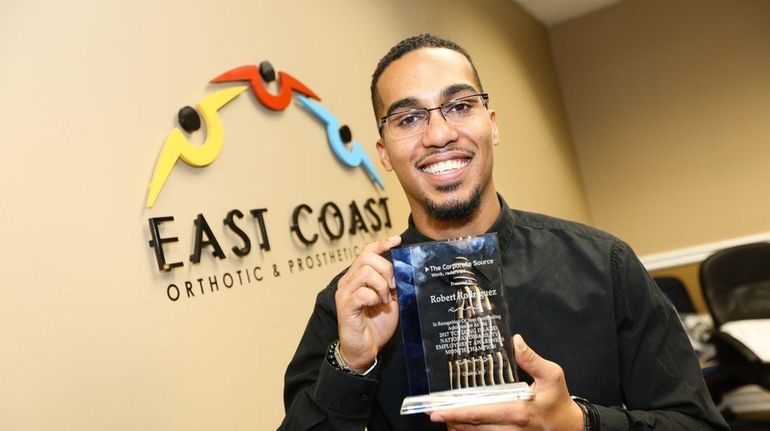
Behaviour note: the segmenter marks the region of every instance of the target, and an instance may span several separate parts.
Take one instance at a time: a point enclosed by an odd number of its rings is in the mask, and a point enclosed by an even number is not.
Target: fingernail
[[[391,289],[395,289],[397,287],[396,285],[396,281],[395,277],[392,277],[390,283],[390,287]]]
[[[396,236],[392,236],[388,238],[388,241],[392,242],[397,240],[401,238],[400,237],[399,235],[394,235]]]

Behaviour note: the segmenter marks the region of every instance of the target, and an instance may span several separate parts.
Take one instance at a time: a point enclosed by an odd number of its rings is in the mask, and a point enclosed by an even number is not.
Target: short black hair
[[[370,87],[372,106],[376,118],[378,105],[382,104],[376,89],[377,84],[382,73],[392,62],[412,51],[423,48],[445,48],[453,50],[465,56],[471,65],[479,92],[483,90],[478,73],[469,53],[455,42],[427,33],[410,37],[401,41],[390,49],[386,55],[381,58],[373,74]]]

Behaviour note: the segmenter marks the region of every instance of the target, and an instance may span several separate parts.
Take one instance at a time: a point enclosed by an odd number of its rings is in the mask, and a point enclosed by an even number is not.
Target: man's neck
[[[501,206],[498,197],[493,190],[491,197],[483,198],[481,203],[474,213],[465,218],[457,220],[438,220],[429,216],[426,212],[413,212],[412,217],[416,228],[419,232],[428,237],[435,240],[441,240],[480,235],[486,233],[498,218],[501,210]]]

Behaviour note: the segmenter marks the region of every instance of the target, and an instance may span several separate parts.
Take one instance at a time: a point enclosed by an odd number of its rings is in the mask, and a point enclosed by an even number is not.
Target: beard
[[[472,215],[480,206],[482,193],[481,186],[477,185],[466,199],[462,200],[458,198],[454,198],[446,202],[439,203],[431,200],[427,196],[423,196],[426,203],[426,209],[429,216],[436,220],[443,221],[456,221],[465,219]],[[459,187],[459,184],[443,187],[438,191],[442,192],[449,192]]]

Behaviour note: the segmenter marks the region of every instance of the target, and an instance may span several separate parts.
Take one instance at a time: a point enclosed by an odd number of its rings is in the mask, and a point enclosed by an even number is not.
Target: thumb
[[[513,341],[516,361],[520,368],[529,374],[536,381],[540,380],[549,375],[549,368],[552,363],[542,358],[527,345],[520,334],[513,335]]]

